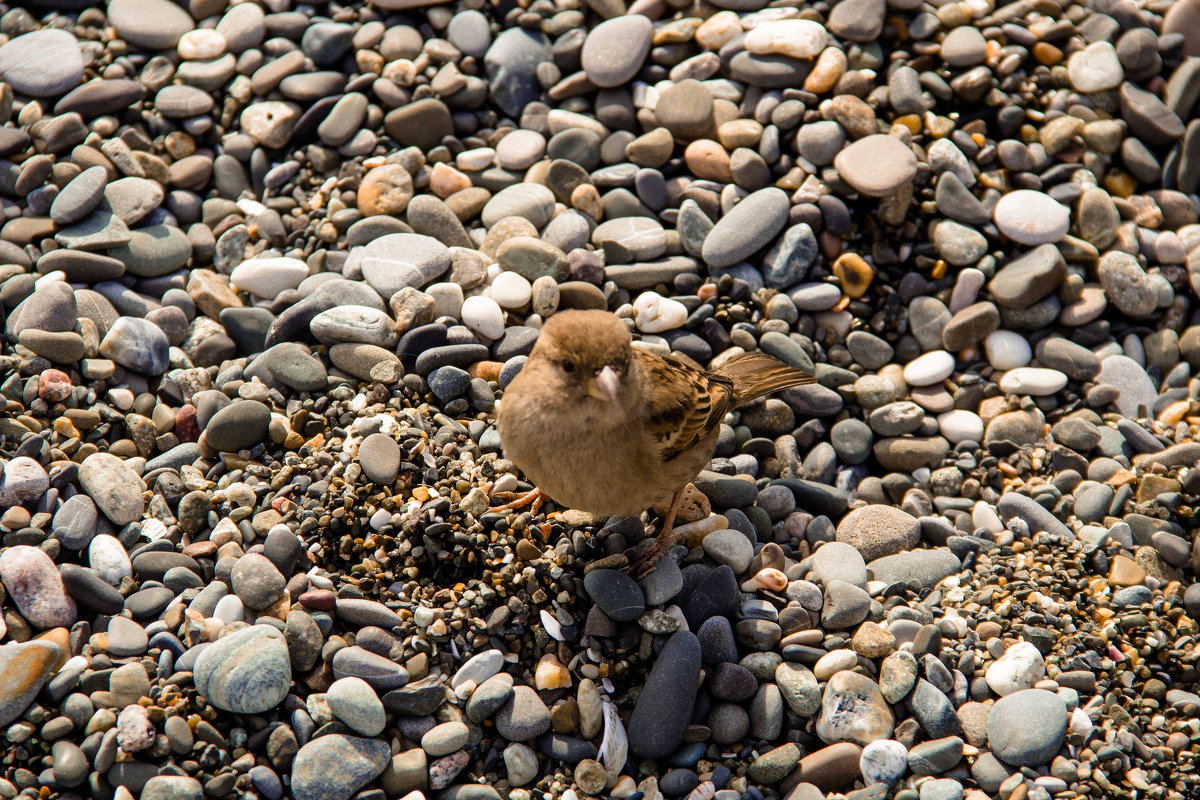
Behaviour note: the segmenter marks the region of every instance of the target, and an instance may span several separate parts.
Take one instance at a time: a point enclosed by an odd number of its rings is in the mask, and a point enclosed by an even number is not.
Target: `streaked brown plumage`
[[[643,564],[648,567],[670,545],[670,530],[684,486],[708,465],[715,449],[721,421],[730,410],[770,393],[816,379],[763,353],[746,353],[709,372],[632,346],[629,330],[617,316],[604,311],[564,311],[549,318],[523,369],[505,391],[498,414],[498,428],[505,453],[542,492],[560,504],[600,516],[637,514],[668,497],[674,499],[663,530]]]

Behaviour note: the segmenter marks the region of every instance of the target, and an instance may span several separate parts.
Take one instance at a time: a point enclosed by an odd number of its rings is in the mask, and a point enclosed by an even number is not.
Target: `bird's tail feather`
[[[737,356],[712,372],[717,378],[729,381],[733,388],[732,398],[734,407],[739,406],[763,396],[793,386],[813,383],[816,379],[814,375],[787,365],[775,358],[762,352],[753,352]]]

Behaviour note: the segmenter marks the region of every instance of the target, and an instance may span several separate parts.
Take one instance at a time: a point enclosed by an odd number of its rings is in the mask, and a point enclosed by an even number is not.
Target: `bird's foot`
[[[629,575],[635,579],[644,578],[656,569],[658,561],[666,554],[673,542],[673,537],[670,531],[666,531],[657,537],[653,545],[639,558],[626,569]]]
[[[652,572],[655,568],[656,564],[674,543],[673,526],[686,487],[682,487],[674,493],[666,516],[662,530],[651,547],[640,558],[627,568],[630,575],[636,579],[644,577]]]
[[[509,502],[489,508],[489,513],[506,511],[531,506],[530,510],[532,514],[536,515],[547,497],[540,489],[536,488],[529,492],[523,493],[504,492],[492,495],[492,500],[508,500]]]

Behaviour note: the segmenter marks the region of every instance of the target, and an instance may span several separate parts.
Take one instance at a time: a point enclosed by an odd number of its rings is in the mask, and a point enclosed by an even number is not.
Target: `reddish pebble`
[[[181,442],[193,442],[198,440],[200,432],[196,417],[196,407],[191,404],[185,404],[176,412],[174,432]]]
[[[61,371],[54,369],[49,369],[40,374],[38,394],[41,399],[51,403],[61,402],[67,399],[71,394],[72,386],[69,376]]]
[[[335,609],[336,605],[336,596],[334,592],[330,590],[320,589],[314,589],[302,593],[298,598],[298,602],[305,607],[313,609],[331,611]]]
[[[186,555],[194,559],[204,557],[212,557],[217,551],[218,547],[214,542],[207,540],[192,543],[184,547],[182,551],[184,555]]]

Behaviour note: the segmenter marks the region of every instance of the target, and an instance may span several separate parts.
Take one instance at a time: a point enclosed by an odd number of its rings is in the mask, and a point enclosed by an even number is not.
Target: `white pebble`
[[[1051,395],[1061,390],[1067,384],[1067,375],[1057,370],[1039,367],[1022,367],[1006,372],[1000,381],[1000,387],[1002,391],[1012,394],[1039,396]]]
[[[813,58],[822,52],[828,39],[827,30],[819,23],[811,20],[797,19],[787,19],[764,22],[747,32],[743,39],[743,45],[748,52],[756,54],[777,54],[799,59]]]
[[[504,332],[504,314],[501,308],[493,298],[482,296],[472,296],[463,302],[461,313],[462,322],[469,328],[482,336],[492,340],[500,338]]]
[[[500,273],[492,282],[489,291],[490,296],[501,308],[519,308],[530,302],[532,291],[531,283],[519,273],[508,271]]]
[[[244,614],[244,606],[240,598],[233,594],[227,594],[218,601],[213,612],[213,617],[221,621],[226,625],[243,620]]]
[[[245,291],[264,299],[273,300],[284,290],[298,287],[303,280],[309,276],[309,270],[307,264],[299,259],[287,257],[262,257],[247,260],[236,266],[230,276],[230,281],[236,290]]]
[[[984,341],[984,348],[988,361],[994,369],[1006,371],[1027,365],[1032,357],[1032,350],[1027,339],[1023,336],[1014,332],[1005,330],[997,330],[987,336]]]
[[[653,292],[644,292],[636,300],[633,307],[635,322],[639,332],[656,333],[674,329],[683,325],[688,316],[687,308],[681,303]]]
[[[1059,241],[1068,231],[1070,220],[1070,210],[1045,193],[1036,190],[1022,189],[1004,194],[997,203],[993,212],[993,219],[998,229],[1007,237],[1018,243],[1031,246]]]
[[[132,569],[130,560],[124,548],[116,538],[107,534],[99,534],[92,539],[88,549],[89,566],[97,572],[104,581],[117,587],[125,577],[131,577]]]
[[[908,751],[902,743],[888,739],[879,739],[869,743],[864,747],[860,756],[860,770],[867,784],[876,783],[892,784],[908,769]]]
[[[948,308],[952,314],[956,313],[975,302],[979,291],[985,283],[985,277],[982,271],[975,268],[964,268],[959,274],[952,292]]]
[[[1019,690],[1032,688],[1035,683],[1045,677],[1045,663],[1040,651],[1030,642],[1018,642],[1010,647],[1000,658],[988,667],[985,673],[985,681],[991,689],[1002,697]]]
[[[903,377],[906,383],[915,387],[921,387],[934,385],[950,377],[953,373],[955,365],[955,357],[944,349],[923,354],[910,362],[903,368]]]
[[[985,501],[981,500],[976,502],[972,509],[972,525],[977,529],[982,529],[994,534],[1004,530],[1004,525],[994,507]]]
[[[186,60],[210,60],[220,56],[226,51],[227,41],[222,34],[212,29],[194,29],[186,33],[179,39],[177,51],[180,58]]]
[[[981,442],[984,434],[984,425],[982,420],[976,413],[963,409],[956,409],[939,415],[937,418],[941,434],[953,444],[965,441]]]
[[[461,170],[474,172],[483,170],[491,166],[497,152],[491,147],[481,147],[461,152],[456,158],[456,166]]]
[[[443,282],[430,285],[423,291],[434,299],[434,317],[447,316],[458,318],[464,301],[463,289],[459,284],[448,282]]]

